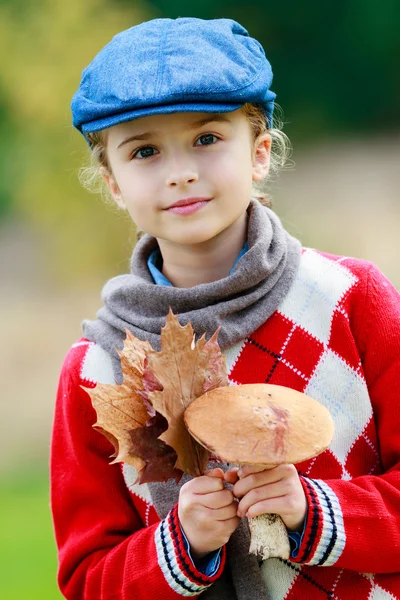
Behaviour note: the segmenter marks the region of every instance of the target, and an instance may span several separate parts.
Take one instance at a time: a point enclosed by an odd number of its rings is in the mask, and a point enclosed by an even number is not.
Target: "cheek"
[[[250,150],[237,147],[235,147],[228,153],[220,156],[220,160],[214,161],[212,168],[217,169],[220,177],[223,176],[241,187],[245,187],[249,183],[251,186],[252,174],[252,163]]]
[[[135,197],[134,199],[127,202],[128,211],[132,219],[137,226],[148,233],[153,229],[155,215],[154,214],[154,208],[152,212],[150,205],[142,198]]]
[[[251,195],[252,185],[252,173],[251,164],[247,157],[242,157],[242,159],[233,164],[231,163],[227,164],[222,170],[225,184],[230,190],[230,194],[234,194],[236,196]]]
[[[135,176],[132,170],[126,169],[121,171],[117,179],[121,192],[124,197],[133,197],[134,195],[141,196],[146,192],[146,188],[147,178]]]
[[[131,218],[137,227],[147,232],[152,219],[154,218],[154,207],[152,207],[149,196],[144,194],[144,190],[139,187],[134,185],[128,186],[124,186],[121,184],[120,189],[127,210]]]
[[[143,176],[139,177],[132,174],[132,172],[127,171],[120,173],[119,179],[117,178],[120,191],[127,205],[131,207],[134,212],[143,211],[145,212],[151,208],[151,198],[154,202],[154,179],[150,176]]]

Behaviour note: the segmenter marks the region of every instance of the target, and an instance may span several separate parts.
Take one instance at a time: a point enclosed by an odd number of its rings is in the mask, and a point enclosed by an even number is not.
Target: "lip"
[[[190,197],[192,198],[188,198],[182,199],[174,203],[167,208],[167,210],[171,209],[172,208],[184,206],[201,202],[206,202],[211,200],[211,198],[203,197]]]
[[[197,211],[202,208],[212,200],[212,198],[205,198],[193,197],[191,198],[181,199],[166,209],[168,212],[177,214],[178,215],[188,215],[193,213]]]

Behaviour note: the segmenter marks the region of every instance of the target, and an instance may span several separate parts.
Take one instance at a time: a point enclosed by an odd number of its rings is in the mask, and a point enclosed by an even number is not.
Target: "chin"
[[[187,236],[174,240],[174,242],[181,245],[190,246],[206,243],[211,239],[211,237],[199,236],[190,236],[186,237]]]
[[[177,244],[188,245],[192,245],[205,243],[209,241],[214,238],[217,234],[217,232],[194,231],[189,231],[183,235],[181,231],[179,235],[169,237],[170,241]]]

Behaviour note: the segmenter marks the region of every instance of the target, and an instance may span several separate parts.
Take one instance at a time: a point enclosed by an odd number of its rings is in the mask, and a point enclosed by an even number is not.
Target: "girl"
[[[285,139],[272,126],[275,94],[271,90],[272,71],[261,46],[235,20],[155,19],[119,33],[88,65],[72,102],[73,124],[85,137],[113,200],[128,212],[143,235],[133,251],[130,273],[110,280],[103,289],[104,304],[95,321],[83,321],[83,336],[68,352],[61,372],[54,422],[51,457],[52,510],[59,555],[59,586],[69,600],[170,599],[199,596],[217,600],[333,598],[352,599],[400,599],[400,298],[395,289],[371,263],[304,248],[285,231],[276,215],[251,194],[253,182],[262,182],[273,167],[272,138]],[[225,354],[230,381],[236,384],[268,382],[303,391],[328,407],[335,421],[335,436],[330,448],[312,461],[261,470],[249,465],[238,470],[212,461],[205,476],[136,486],[134,469],[126,464],[109,465],[112,444],[91,426],[97,421],[88,394],[81,388],[122,381],[117,348],[122,349],[126,328],[159,350],[160,333],[170,306],[183,325],[190,321],[197,335],[210,335],[221,325],[219,343]],[[247,519],[264,513],[280,514],[291,541],[291,558],[259,561],[249,551]]]

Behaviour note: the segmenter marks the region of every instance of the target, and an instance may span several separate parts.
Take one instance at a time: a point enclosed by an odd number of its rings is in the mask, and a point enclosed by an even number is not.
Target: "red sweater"
[[[302,543],[295,560],[268,559],[260,567],[270,600],[293,600],[338,598],[347,600],[400,598],[400,295],[371,263],[305,250],[298,276],[278,310],[253,334],[225,351],[230,380],[237,384],[266,382],[288,386],[308,394],[328,407],[335,422],[335,436],[329,449],[317,457],[297,466],[308,502],[308,516]],[[164,520],[158,519],[146,486],[134,485],[135,473],[129,465],[109,465],[112,448],[106,439],[91,427],[97,419],[89,397],[80,386],[94,387],[97,382],[114,383],[110,356],[97,345],[83,338],[68,351],[61,371],[54,421],[51,455],[52,510],[59,555],[59,586],[68,600],[174,600],[183,596],[196,597],[219,577],[225,566],[225,548],[218,572],[210,579],[193,566],[182,539],[175,506]]]

